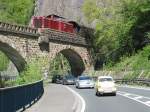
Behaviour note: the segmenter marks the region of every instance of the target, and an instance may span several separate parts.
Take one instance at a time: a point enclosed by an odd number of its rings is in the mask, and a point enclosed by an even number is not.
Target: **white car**
[[[94,88],[94,83],[91,77],[87,76],[79,76],[77,79],[75,84],[76,88]]]
[[[111,76],[99,76],[97,79],[95,87],[96,91],[96,94],[97,96],[102,95],[106,93],[112,93],[112,95],[116,96],[117,89],[113,79]]]

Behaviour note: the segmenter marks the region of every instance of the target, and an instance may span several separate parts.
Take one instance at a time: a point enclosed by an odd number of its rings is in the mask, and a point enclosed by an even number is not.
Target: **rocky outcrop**
[[[70,20],[73,20],[81,24],[88,24],[85,21],[85,19],[82,11],[81,8],[83,4],[84,0],[37,0],[35,9],[35,15],[38,16],[46,16],[51,14],[55,14],[66,18]]]

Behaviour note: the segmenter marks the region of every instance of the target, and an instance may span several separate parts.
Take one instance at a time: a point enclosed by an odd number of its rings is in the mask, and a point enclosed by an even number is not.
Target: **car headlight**
[[[101,92],[103,91],[103,88],[99,87],[98,86],[98,91]]]
[[[115,86],[111,89],[114,91],[116,91],[117,90]]]

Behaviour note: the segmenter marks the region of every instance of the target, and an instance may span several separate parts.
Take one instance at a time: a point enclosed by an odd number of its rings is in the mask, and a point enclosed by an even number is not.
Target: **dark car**
[[[52,78],[52,83],[54,83],[61,84],[62,82],[63,77],[60,75],[54,75]]]
[[[62,84],[64,85],[68,85],[66,84],[71,85],[75,84],[75,77],[71,75],[67,75],[63,77],[63,78]]]

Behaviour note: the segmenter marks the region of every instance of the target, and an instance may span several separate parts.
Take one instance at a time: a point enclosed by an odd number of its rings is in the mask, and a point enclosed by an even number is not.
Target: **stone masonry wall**
[[[38,55],[40,52],[40,50],[37,39],[27,38],[22,37],[18,36],[8,35],[0,35],[0,42],[2,42],[8,44],[8,46],[10,46],[16,50],[17,50],[20,55],[25,59],[27,60],[28,57],[30,57]]]
[[[93,63],[92,65],[92,60],[88,52],[87,48],[83,47],[80,47],[72,45],[65,44],[61,44],[50,42],[49,45],[49,49],[50,53],[49,54],[49,58],[50,60],[54,59],[57,54],[63,50],[68,49],[70,49],[74,51],[78,54],[79,54],[82,59],[86,69],[85,71],[90,70],[88,69],[93,69],[93,65],[92,67]]]

